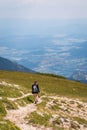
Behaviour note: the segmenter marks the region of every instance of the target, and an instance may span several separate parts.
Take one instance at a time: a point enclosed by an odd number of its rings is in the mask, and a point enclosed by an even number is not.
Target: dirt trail
[[[30,113],[34,111],[36,111],[37,107],[36,104],[32,103],[33,104],[29,104],[24,107],[22,107],[18,106],[19,109],[17,110],[7,110],[7,114],[5,118],[6,119],[10,120],[11,122],[15,123],[16,127],[17,126],[22,130],[44,130],[44,128],[43,127],[41,128],[35,127],[31,125],[27,124],[27,123],[24,118]],[[26,94],[20,97],[16,98],[7,98],[10,100],[14,101],[18,99],[21,99],[32,94],[29,93],[27,94]],[[42,101],[39,97],[38,103],[41,103]],[[46,129],[45,130],[51,130],[48,128]]]
[[[27,125],[27,121],[26,123],[24,119],[27,115],[27,114],[32,112],[36,110],[36,106],[34,104],[30,104],[25,107],[21,107],[17,110],[11,110],[7,111],[7,114],[6,119],[8,119],[12,122],[15,123],[16,127],[17,126],[22,130],[36,130],[36,128],[30,125]]]
[[[84,122],[84,119],[86,123],[87,119],[87,103],[85,102],[83,102],[77,99],[72,99],[64,97],[56,96],[44,96],[44,95],[40,98],[39,99],[38,104],[42,102],[42,99],[46,97],[48,99],[49,97],[49,101],[46,102],[46,107],[45,109],[47,110],[51,108],[53,107],[51,106],[59,105],[59,109],[60,108],[57,112],[58,112],[57,114],[53,112],[54,114],[52,120],[55,120],[57,116],[59,119],[60,122],[61,120],[61,124],[59,126],[63,125],[64,128],[68,130],[69,130],[69,125],[72,130],[71,126],[72,127],[75,127],[75,129],[80,130],[87,130],[87,125],[83,123],[84,124],[79,123],[75,121],[74,121],[73,117],[78,117],[78,119],[82,119]],[[27,106],[23,107],[18,106],[19,109],[17,110],[7,110],[7,114],[5,119],[7,119],[14,123],[15,123],[15,125],[19,127],[22,130],[52,130],[51,126],[50,128],[45,128],[44,126],[40,126],[36,127],[28,123],[24,118],[29,114],[32,112],[37,111],[35,110],[39,111],[37,109],[37,105],[33,103],[30,104],[26,104],[26,105]],[[18,100],[16,99],[21,99],[30,95],[31,95],[29,92],[28,94],[24,94],[20,97],[16,98],[9,98],[9,100],[14,101]],[[64,118],[63,117],[63,116],[67,118],[66,119]],[[73,126],[70,125],[73,123]],[[62,112],[62,117],[61,115]],[[73,118],[68,118],[71,117]],[[56,113],[56,110],[55,111]]]
[[[8,98],[8,100],[15,101],[19,99],[20,99],[24,98],[33,94],[30,93],[24,94],[21,92],[23,95],[21,97],[13,98]]]

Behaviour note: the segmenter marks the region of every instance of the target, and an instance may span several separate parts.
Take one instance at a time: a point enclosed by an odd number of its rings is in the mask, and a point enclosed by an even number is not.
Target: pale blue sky
[[[19,18],[20,20],[20,18],[24,19],[28,18],[26,19],[87,19],[87,0],[0,0],[0,19],[5,18],[17,18],[15,19]]]

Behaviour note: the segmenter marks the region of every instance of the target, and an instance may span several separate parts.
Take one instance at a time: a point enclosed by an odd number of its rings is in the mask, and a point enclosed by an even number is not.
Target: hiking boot
[[[38,100],[37,100],[33,103],[37,104]]]

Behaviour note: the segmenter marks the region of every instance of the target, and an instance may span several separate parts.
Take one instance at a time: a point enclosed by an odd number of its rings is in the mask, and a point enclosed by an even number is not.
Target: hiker
[[[38,102],[39,92],[40,92],[39,87],[37,83],[37,81],[34,81],[33,85],[32,83],[32,93],[34,97],[34,103],[36,104]]]

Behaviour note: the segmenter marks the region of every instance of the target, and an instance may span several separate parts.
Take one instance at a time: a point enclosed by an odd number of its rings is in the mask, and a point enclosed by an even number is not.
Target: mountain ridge
[[[24,66],[14,62],[8,59],[1,57],[0,58],[0,70],[5,70],[14,71],[27,72],[35,73],[35,71],[33,71],[33,70],[28,68]]]
[[[0,70],[16,71],[23,72],[38,73],[38,74],[41,72],[37,72],[22,65],[17,63],[18,62],[14,62],[6,58],[0,57]],[[82,71],[77,71],[75,72],[69,77],[67,79],[76,81],[84,83],[87,83],[87,73]],[[53,74],[49,73],[45,74],[47,73],[41,73],[47,75],[58,76],[62,78],[66,78],[66,77]]]
[[[72,80],[78,81],[83,83],[87,83],[87,72],[81,71],[77,71],[73,73],[70,78]]]

